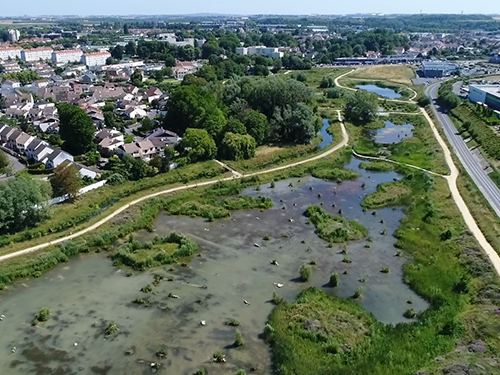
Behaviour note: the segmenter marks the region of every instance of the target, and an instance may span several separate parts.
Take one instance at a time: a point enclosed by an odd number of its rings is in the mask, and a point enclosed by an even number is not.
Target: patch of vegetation
[[[300,294],[295,302],[291,304],[285,303],[277,306],[271,314],[266,336],[268,341],[272,342],[275,363],[283,374],[332,374],[343,359],[342,354],[349,356],[358,352],[376,333],[382,327],[366,311],[350,301],[328,296],[322,291],[315,288],[310,288]]]
[[[411,193],[411,189],[403,182],[393,182],[389,183],[378,184],[376,192],[368,195],[364,198],[361,204],[364,207],[370,209],[392,206],[402,205],[406,203]]]
[[[240,324],[237,320],[233,319],[229,319],[229,320],[224,322],[225,325],[229,326],[236,327],[240,326]]]
[[[311,278],[312,274],[312,270],[310,266],[306,265],[302,265],[299,271],[300,279],[302,282],[306,282]]]
[[[122,245],[114,252],[110,256],[115,265],[126,265],[137,271],[143,271],[149,268],[156,267],[161,265],[170,264],[180,259],[189,257],[198,251],[198,245],[193,241],[182,235],[176,233],[172,233],[164,237],[155,237],[152,243],[147,243],[141,244],[135,241]]]
[[[350,221],[342,217],[331,215],[321,207],[316,205],[307,207],[305,214],[314,225],[315,225],[317,234],[323,239],[332,243],[341,243],[343,242],[359,240],[367,236],[367,229],[355,221]]]
[[[105,336],[110,336],[116,334],[119,330],[118,326],[114,322],[110,322],[108,326],[105,331]]]
[[[213,361],[217,363],[222,363],[226,362],[225,354],[222,352],[218,351],[213,354]]]
[[[335,287],[339,285],[340,281],[340,275],[337,273],[335,272],[330,275],[329,284],[331,287]]]
[[[411,319],[415,318],[417,314],[416,313],[414,310],[415,309],[409,308],[411,309],[407,309],[404,314],[403,314],[405,318]]]
[[[362,290],[359,286],[355,291],[353,295],[353,298],[356,299],[360,298],[362,295]]]
[[[349,180],[353,180],[357,179],[360,175],[356,172],[351,170],[338,168],[318,168],[313,169],[311,175],[317,178],[328,180],[335,182],[340,182]]]
[[[50,316],[50,310],[48,309],[42,309],[36,314],[34,319],[32,323],[34,325],[38,325],[39,323],[48,321]]]
[[[236,347],[240,347],[244,345],[244,342],[243,337],[240,331],[240,330],[237,329],[235,335],[235,339],[234,346]]]
[[[392,163],[388,162],[380,161],[371,161],[369,162],[361,162],[359,166],[359,168],[364,169],[370,171],[382,172],[386,172],[395,170],[396,165]]]

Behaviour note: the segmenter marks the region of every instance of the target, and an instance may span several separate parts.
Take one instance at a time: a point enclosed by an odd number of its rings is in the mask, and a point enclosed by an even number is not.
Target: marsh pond
[[[241,195],[271,198],[275,206],[267,210],[234,211],[228,219],[209,221],[204,219],[160,214],[154,223],[154,232],[138,232],[133,236],[138,242],[150,241],[156,236],[164,236],[174,231],[181,233],[197,243],[200,250],[188,263],[158,267],[142,272],[132,271],[126,267],[115,267],[106,252],[80,255],[35,279],[19,281],[0,293],[0,374],[5,375],[85,374],[114,375],[161,373],[165,374],[192,375],[202,366],[209,374],[230,375],[241,369],[257,374],[272,374],[271,351],[261,336],[273,306],[273,294],[292,302],[302,290],[315,286],[339,297],[349,298],[361,287],[364,296],[355,301],[385,324],[410,322],[403,316],[410,300],[415,311],[423,311],[429,306],[403,282],[402,266],[406,259],[398,256],[393,235],[404,215],[401,208],[363,210],[360,204],[366,195],[375,192],[378,184],[401,178],[396,172],[369,172],[359,168],[360,160],[352,159],[346,167],[359,173],[359,179],[338,184],[310,177],[290,179],[247,189]],[[304,213],[311,204],[320,206],[331,215],[356,221],[367,229],[369,239],[331,245],[320,238]],[[299,268],[307,263],[313,271],[307,283],[299,280]],[[44,308],[50,310],[49,319],[33,326],[34,315]],[[337,272],[342,279],[334,289],[328,282],[332,272]],[[212,356],[216,351],[225,354],[225,363],[214,363]],[[235,345],[236,329],[240,331],[244,346]]]

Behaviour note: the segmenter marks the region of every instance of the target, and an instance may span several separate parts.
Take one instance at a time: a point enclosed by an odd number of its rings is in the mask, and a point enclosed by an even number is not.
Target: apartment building
[[[81,58],[81,62],[85,65],[89,67],[93,67],[102,66],[106,65],[106,60],[112,55],[108,52],[97,52],[95,53],[91,53],[83,54]]]
[[[265,56],[271,58],[281,58],[284,56],[284,52],[280,52],[278,48],[261,46],[251,46],[249,47],[240,47],[236,48],[236,52],[237,54],[246,55],[253,55],[257,54],[263,56]]]
[[[81,49],[77,49],[73,50],[69,50],[55,51],[53,52],[51,57],[53,62],[57,63],[58,64],[66,64],[72,62],[80,62],[82,58],[83,53]]]
[[[0,48],[0,59],[3,60],[13,59],[17,58],[21,58],[21,56],[22,48],[16,47],[8,47],[4,48]]]
[[[44,60],[48,60],[52,58],[53,49],[48,47],[43,47],[39,48],[22,50],[21,53],[21,58],[24,62],[37,61],[41,59]]]

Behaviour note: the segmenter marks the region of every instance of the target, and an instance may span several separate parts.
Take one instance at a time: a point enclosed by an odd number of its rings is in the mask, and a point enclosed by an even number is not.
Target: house
[[[7,143],[7,140],[8,142],[10,136],[16,129],[11,127],[7,125],[2,125],[4,126],[0,126],[0,143],[3,144]]]
[[[35,139],[31,141],[25,150],[26,157],[29,159],[34,159],[34,155],[36,151],[40,148],[44,148],[49,146],[50,145],[46,142],[37,138],[35,138]]]
[[[35,137],[28,134],[24,132],[22,132],[14,141],[14,150],[17,150],[18,153],[24,155],[26,151],[27,148],[32,141],[35,140]]]
[[[60,164],[62,165],[66,165],[67,167],[72,166],[76,168],[76,169],[79,173],[81,177],[85,177],[89,178],[93,180],[97,177],[99,173],[98,172],[80,164],[72,161],[67,160]]]
[[[41,163],[45,164],[48,158],[54,151],[50,146],[43,144],[35,149],[32,153],[30,153],[31,157],[28,158],[32,158],[35,163]]]
[[[2,90],[9,91],[22,87],[19,81],[9,80],[5,80],[2,84],[1,86]]]
[[[118,150],[118,154],[121,156],[127,155],[131,156],[135,158],[140,158],[141,156],[140,149],[137,145],[136,143],[132,143],[128,144],[125,144],[119,147]]]
[[[149,160],[149,159],[157,154],[154,144],[149,140],[143,140],[139,142],[137,142],[137,146],[139,147],[142,159]]]
[[[119,147],[124,145],[124,135],[120,132],[114,129],[104,129],[96,133],[96,139],[101,150],[108,154],[110,154],[117,150]]]
[[[5,146],[11,149],[12,150],[16,150],[16,139],[23,133],[22,130],[18,129],[14,129],[10,134],[5,144]]]
[[[97,82],[98,81],[98,77],[92,72],[88,71],[85,73],[84,73],[81,79],[82,82],[86,84],[92,84]]]
[[[156,128],[151,134],[146,137],[147,140],[159,139],[163,140],[169,144],[173,145],[178,143],[181,139],[177,134],[168,130],[166,130],[162,128]]]
[[[161,96],[163,93],[161,90],[156,87],[152,87],[148,89],[144,96],[146,100],[150,103],[155,100],[159,100]]]
[[[60,165],[66,161],[74,161],[74,160],[73,156],[65,152],[60,149],[53,151],[47,158],[46,165],[47,170],[48,169],[52,169],[56,168]]]
[[[146,117],[147,113],[146,111],[138,106],[131,106],[125,110],[125,114],[129,119],[133,119],[142,118]]]

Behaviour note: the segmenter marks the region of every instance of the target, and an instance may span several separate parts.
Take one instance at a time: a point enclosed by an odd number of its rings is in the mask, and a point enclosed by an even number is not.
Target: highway
[[[478,160],[471,153],[463,139],[457,132],[456,128],[447,114],[442,111],[436,103],[440,83],[436,83],[428,86],[425,91],[426,95],[431,99],[432,103],[431,107],[443,129],[445,134],[455,153],[467,172],[471,177],[496,213],[500,218],[500,190],[488,176],[481,166]]]

